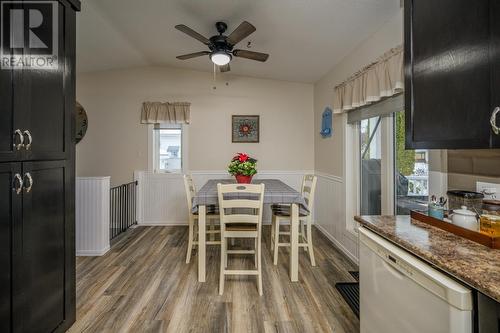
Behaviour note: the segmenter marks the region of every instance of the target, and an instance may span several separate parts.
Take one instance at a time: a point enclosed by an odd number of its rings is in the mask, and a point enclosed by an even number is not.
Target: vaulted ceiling
[[[82,72],[149,65],[179,67],[211,72],[213,68],[208,56],[183,61],[175,59],[177,55],[205,50],[205,45],[173,28],[178,24],[185,24],[208,38],[216,33],[214,22],[223,21],[228,24],[228,34],[243,21],[247,20],[258,29],[237,46],[245,50],[249,41],[253,50],[271,54],[268,61],[264,63],[238,58],[231,61],[231,73],[266,78],[302,82],[314,82],[318,80],[361,42],[370,36],[399,11],[401,0],[140,0],[84,0],[77,22],[77,71]]]

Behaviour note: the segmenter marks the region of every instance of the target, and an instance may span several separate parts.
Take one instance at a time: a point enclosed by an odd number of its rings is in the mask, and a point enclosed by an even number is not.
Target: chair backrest
[[[220,218],[221,225],[232,223],[257,224],[260,232],[262,222],[262,218],[265,184],[218,184],[218,191]]]
[[[311,213],[314,208],[315,188],[316,190],[317,177],[313,175],[304,175],[303,179],[301,192],[308,206],[309,212],[310,210]]]
[[[184,183],[186,194],[188,209],[189,214],[191,214],[192,208],[192,202],[194,197],[196,193],[196,189],[191,176],[192,175],[187,175],[187,174],[183,176],[184,180]]]

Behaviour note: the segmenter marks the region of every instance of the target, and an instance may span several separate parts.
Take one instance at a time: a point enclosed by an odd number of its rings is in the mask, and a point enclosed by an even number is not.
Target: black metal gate
[[[110,240],[127,230],[131,226],[137,223],[136,216],[136,210],[137,188],[138,182],[136,181],[111,188],[110,193]]]

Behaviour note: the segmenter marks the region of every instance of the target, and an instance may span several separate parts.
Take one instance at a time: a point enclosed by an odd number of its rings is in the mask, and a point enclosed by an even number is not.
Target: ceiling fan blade
[[[210,54],[210,52],[208,51],[202,51],[198,52],[182,55],[176,57],[176,58],[181,60],[185,60],[189,59],[206,55]]]
[[[229,64],[225,64],[227,65],[219,66],[220,72],[229,72],[230,70],[230,66]]]
[[[253,25],[246,21],[244,21],[228,36],[227,41],[230,45],[235,45],[247,37],[251,34],[256,31],[256,29]]]
[[[174,26],[176,29],[192,37],[205,44],[205,45],[209,45],[211,43],[210,42],[207,38],[190,28],[182,24]]]
[[[258,61],[263,62],[264,62],[268,59],[269,55],[270,54],[268,54],[257,52],[237,49],[233,51],[233,55],[236,57],[240,57]]]

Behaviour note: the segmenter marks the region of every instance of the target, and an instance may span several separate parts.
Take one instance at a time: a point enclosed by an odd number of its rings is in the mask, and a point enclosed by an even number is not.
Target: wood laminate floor
[[[197,283],[197,258],[195,250],[190,264],[185,263],[187,240],[187,227],[138,227],[127,232],[104,257],[77,257],[77,320],[69,332],[264,332],[359,332],[359,321],[334,287],[336,282],[354,281],[348,272],[357,268],[318,231],[314,230],[315,251],[317,266],[312,268],[306,251],[300,250],[299,269],[299,282],[290,282],[288,271],[288,250],[281,247],[278,266],[273,265],[269,243],[269,227],[265,227],[263,243],[263,296],[259,298],[255,277],[227,277],[224,296],[218,296],[218,288],[220,252],[217,246],[207,246],[207,283]],[[229,258],[229,268],[253,267],[253,256],[234,255]]]

